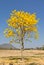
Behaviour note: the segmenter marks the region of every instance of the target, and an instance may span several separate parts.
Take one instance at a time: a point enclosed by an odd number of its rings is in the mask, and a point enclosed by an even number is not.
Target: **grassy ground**
[[[29,65],[30,64],[31,65],[44,65],[44,51],[42,50],[24,50],[23,52],[23,56],[24,58],[22,62],[21,59],[21,51],[19,50],[0,50],[0,63],[14,63],[12,64],[16,63],[20,64],[19,63],[21,64],[22,63]],[[34,63],[35,63],[36,64],[34,64]]]

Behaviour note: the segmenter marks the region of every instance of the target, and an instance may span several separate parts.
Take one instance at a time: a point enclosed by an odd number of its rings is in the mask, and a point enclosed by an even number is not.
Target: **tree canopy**
[[[38,33],[37,26],[38,20],[35,13],[30,14],[29,12],[21,11],[19,11],[13,10],[11,14],[10,13],[10,18],[7,20],[8,28],[5,29],[4,34],[7,38],[11,38],[9,37],[14,38],[11,40],[15,41],[17,38],[17,42],[18,40],[22,42],[21,40],[27,37],[28,38],[35,37],[33,38],[38,38]]]

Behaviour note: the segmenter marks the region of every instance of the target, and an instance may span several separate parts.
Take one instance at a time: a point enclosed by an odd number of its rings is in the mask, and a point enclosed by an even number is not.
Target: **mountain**
[[[0,49],[17,49],[11,44],[1,44],[0,47]]]

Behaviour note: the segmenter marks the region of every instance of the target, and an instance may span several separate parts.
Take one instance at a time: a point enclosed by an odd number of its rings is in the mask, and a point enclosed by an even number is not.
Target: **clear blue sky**
[[[39,46],[44,45],[44,0],[0,0],[0,44],[7,43],[9,43],[9,39],[5,38],[3,32],[7,26],[6,20],[9,18],[10,14],[13,9],[19,10],[23,10],[31,13],[36,13],[38,19],[39,17],[40,19],[40,20],[38,24],[39,38],[40,39],[36,40],[32,39],[32,43],[28,42],[25,43],[25,47],[35,47]],[[15,46],[17,46],[16,44]]]

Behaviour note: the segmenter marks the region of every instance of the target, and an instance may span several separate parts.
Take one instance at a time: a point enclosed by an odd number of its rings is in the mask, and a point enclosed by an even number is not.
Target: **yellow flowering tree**
[[[37,27],[38,19],[36,18],[36,14],[35,13],[31,14],[27,12],[21,11],[19,11],[13,10],[11,14],[10,13],[10,18],[7,20],[8,28],[5,29],[4,34],[7,38],[11,38],[10,37],[13,39],[9,42],[17,42],[21,43],[22,48],[21,48],[23,51],[24,47],[24,40],[27,36],[27,39],[32,37],[37,38],[38,38],[38,34]]]

